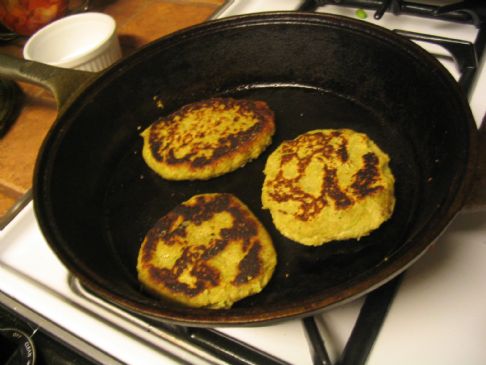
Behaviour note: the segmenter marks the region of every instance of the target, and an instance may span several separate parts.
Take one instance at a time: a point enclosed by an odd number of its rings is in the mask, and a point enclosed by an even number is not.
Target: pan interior
[[[375,113],[353,100],[316,88],[303,85],[275,85],[246,85],[238,89],[226,91],[220,95],[266,101],[275,112],[277,129],[272,144],[260,157],[234,172],[206,181],[172,181],[164,180],[146,166],[141,156],[142,138],[136,139],[113,171],[106,193],[104,206],[107,237],[126,274],[127,279],[135,289],[139,287],[136,276],[136,259],[141,242],[146,233],[156,221],[174,207],[197,193],[227,192],[234,194],[247,204],[270,232],[278,253],[278,263],[276,271],[268,287],[259,294],[237,303],[234,308],[258,307],[268,305],[284,307],[296,299],[322,295],[380,265],[404,240],[420,193],[412,146]],[[378,230],[359,240],[333,242],[320,247],[308,247],[295,243],[284,237],[274,228],[269,212],[261,209],[261,192],[264,176],[262,172],[268,155],[284,140],[291,139],[310,130],[325,128],[350,128],[367,134],[391,156],[391,167],[396,179],[396,207],[393,217]],[[163,305],[160,299],[154,299],[152,305],[156,306]]]
[[[173,320],[181,322],[221,324],[272,319],[272,313],[278,319],[318,309],[362,293],[398,272],[425,249],[448,223],[450,205],[456,202],[468,161],[469,129],[473,122],[455,83],[437,63],[409,43],[387,31],[348,20],[323,15],[295,14],[270,14],[205,24],[157,41],[107,71],[81,93],[79,97],[63,114],[50,133],[38,162],[34,196],[39,222],[51,246],[68,268],[92,289],[115,303],[159,320]],[[370,235],[358,241],[350,240],[314,248],[296,244],[282,237],[275,229],[268,212],[262,210],[260,197],[265,163],[268,156],[282,141],[317,128],[349,128],[368,134],[391,158],[391,167],[396,179],[396,207],[393,217]],[[268,229],[276,245],[278,262],[274,277],[261,293],[241,301],[228,311],[191,310],[151,297],[141,289],[136,276],[136,258],[141,241],[150,227],[173,207],[196,193],[231,192],[247,204]],[[163,180],[146,166],[141,157],[141,130],[162,115],[166,115],[186,104],[214,96],[227,96],[265,100],[275,112],[277,128],[272,145],[257,159],[229,174],[203,182],[171,182]]]

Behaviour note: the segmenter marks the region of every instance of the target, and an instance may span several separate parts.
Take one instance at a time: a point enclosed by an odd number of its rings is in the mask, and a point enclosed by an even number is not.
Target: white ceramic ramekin
[[[116,31],[116,23],[112,17],[103,13],[87,12],[64,17],[42,28],[29,38],[24,47],[23,54],[25,59],[60,67],[96,72],[104,69],[121,57],[121,51]]]

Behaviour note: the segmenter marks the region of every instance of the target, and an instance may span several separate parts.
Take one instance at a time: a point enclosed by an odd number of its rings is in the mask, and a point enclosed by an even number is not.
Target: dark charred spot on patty
[[[379,185],[375,185],[379,179],[380,175],[378,169],[379,160],[375,153],[368,153],[363,156],[363,166],[354,176],[354,180],[351,186],[356,194],[359,198],[363,198],[383,189],[383,186]]]
[[[240,262],[239,267],[239,272],[237,276],[233,282],[235,285],[239,285],[244,284],[256,277],[261,273],[262,269],[262,264],[259,253],[260,253],[261,247],[260,242],[255,242],[251,248],[245,256]]]
[[[341,189],[337,177],[337,169],[325,168],[324,180],[323,189],[323,193],[332,199],[335,203],[335,207],[338,209],[343,209],[348,207],[353,204],[353,200],[348,197]]]
[[[340,158],[343,163],[347,161],[348,161],[349,156],[348,154],[347,143],[348,143],[347,139],[343,138],[339,147],[337,150],[337,154]]]
[[[157,268],[152,266],[149,268],[149,272],[152,278],[156,281],[164,283],[165,286],[174,292],[185,293],[189,296],[195,296],[204,291],[205,289],[204,285],[204,281],[198,281],[195,285],[191,286],[178,280],[178,276],[174,275],[172,271],[164,268]]]

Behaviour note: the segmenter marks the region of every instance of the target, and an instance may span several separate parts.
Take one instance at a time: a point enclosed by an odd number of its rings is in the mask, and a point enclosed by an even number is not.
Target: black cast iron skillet
[[[424,253],[462,207],[469,191],[475,168],[478,133],[464,95],[448,72],[432,57],[407,40],[382,28],[341,17],[319,14],[287,13],[268,13],[214,21],[187,29],[156,41],[98,75],[56,69],[30,62],[2,67],[2,73],[13,72],[14,76],[43,84],[53,89],[62,105],[59,117],[45,141],[36,168],[34,186],[34,205],[40,226],[49,244],[65,265],[90,290],[113,303],[148,318],[194,326],[257,324],[308,315],[371,291],[402,272]],[[396,207],[393,217],[368,237],[314,247],[305,247],[283,238],[274,227],[268,212],[261,209],[260,195],[263,178],[262,171],[267,157],[282,141],[316,128],[349,128],[366,133],[391,156],[391,166],[396,178]],[[273,238],[278,254],[278,265],[271,281],[261,293],[238,302],[229,310],[191,309],[152,297],[141,289],[136,276],[136,258],[142,238],[155,221],[175,206],[196,193],[231,192],[246,203],[266,226]],[[140,131],[161,115],[167,114],[185,104],[215,96],[226,96],[266,100],[275,113],[277,128],[273,143],[262,156],[235,172],[203,182],[172,182],[163,180],[149,169],[142,160]]]

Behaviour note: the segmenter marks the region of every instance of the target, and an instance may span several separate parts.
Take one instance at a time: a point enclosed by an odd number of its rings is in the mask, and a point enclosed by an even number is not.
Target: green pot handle
[[[61,110],[69,99],[77,94],[91,80],[98,76],[98,73],[56,67],[41,63],[20,59],[3,54],[0,54],[0,76],[9,79],[31,83],[38,85],[50,90],[53,94],[60,110]]]

